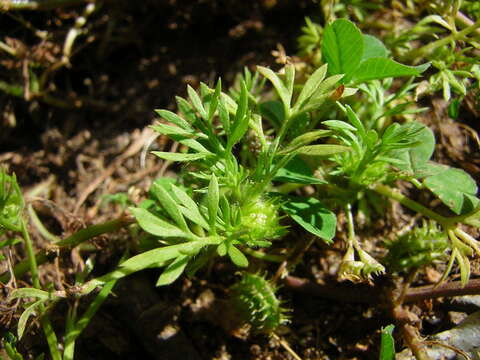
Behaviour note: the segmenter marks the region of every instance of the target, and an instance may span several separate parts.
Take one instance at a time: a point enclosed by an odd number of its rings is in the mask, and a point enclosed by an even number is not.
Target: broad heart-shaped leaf
[[[352,82],[359,83],[371,80],[389,78],[389,77],[412,76],[418,76],[429,67],[428,63],[413,67],[401,64],[391,59],[385,58],[377,57],[375,58],[370,58],[362,62],[353,75]]]
[[[362,62],[370,58],[380,57],[381,58],[386,58],[388,54],[388,50],[380,40],[373,36],[365,34],[363,34],[364,46],[364,50],[363,55],[361,60]]]
[[[141,208],[137,208],[131,207],[129,209],[136,219],[142,229],[151,234],[156,236],[168,238],[169,237],[175,237],[188,238],[191,236],[177,227],[163,220],[157,216],[145,209]]]
[[[381,332],[381,337],[380,356],[379,360],[394,360],[395,358],[395,352],[394,339],[392,335],[394,327],[394,325],[388,325],[388,326],[382,329]]]
[[[169,264],[160,276],[157,281],[156,285],[157,287],[161,286],[168,285],[174,282],[183,272],[190,259],[190,256],[184,255],[179,255],[174,261]]]
[[[421,173],[425,170],[425,166],[430,159],[434,151],[435,145],[435,138],[431,129],[419,122],[409,122],[400,126],[407,128],[413,132],[415,132],[414,139],[411,139],[418,143],[412,147],[404,149],[394,150],[388,153],[388,157],[396,158],[403,163],[395,165],[401,170],[406,172],[411,175],[421,177]]]
[[[425,178],[423,182],[426,187],[439,197],[441,201],[451,209],[456,215],[464,214],[473,210],[478,204],[480,199],[476,198],[477,189],[477,185],[470,175],[460,169],[446,167],[448,168],[446,170],[438,174]]]
[[[313,172],[305,161],[303,161],[300,157],[296,156],[285,166],[278,170],[273,180],[281,182],[303,184],[324,184],[327,182],[313,176]]]
[[[359,65],[363,55],[364,49],[364,39],[359,29],[351,21],[344,19],[338,19],[325,28],[322,46],[322,53],[328,65],[328,72],[330,75],[339,74],[345,74],[344,82],[348,82],[351,77]]]
[[[311,197],[310,198],[289,196],[283,196],[284,203],[283,203],[282,208],[291,218],[309,232],[321,238],[328,243],[331,243],[335,234],[336,226],[336,218],[335,214],[326,208],[320,201],[315,198]]]

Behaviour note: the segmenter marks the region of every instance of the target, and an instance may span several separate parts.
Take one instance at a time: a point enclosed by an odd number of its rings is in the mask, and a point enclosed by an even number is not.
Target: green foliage
[[[151,128],[181,145],[178,153],[153,151],[162,160],[183,163],[177,178],[161,178],[154,181],[144,202],[135,206],[124,193],[107,198],[127,207],[137,222],[136,231],[142,230],[149,239],[148,249],[123,260],[114,271],[84,283],[90,270],[77,276],[78,295],[85,295],[98,286],[104,286],[82,316],[77,316],[77,306],[70,308],[67,318],[64,349],[61,357],[54,332],[48,322],[47,306],[53,306],[61,297],[42,289],[30,239],[22,216],[24,201],[15,177],[0,170],[0,235],[14,233],[25,239],[35,288],[16,289],[9,299],[28,299],[18,323],[17,334],[21,339],[31,315],[43,315],[42,321],[53,359],[73,359],[76,339],[112,290],[117,279],[148,268],[162,268],[156,286],[167,286],[185,274],[191,276],[204,266],[226,259],[242,270],[250,266],[249,255],[265,260],[290,261],[292,242],[300,242],[313,235],[332,245],[338,225],[346,225],[346,252],[339,267],[338,278],[356,281],[371,280],[387,270],[380,262],[364,250],[355,232],[354,214],[374,217],[370,208],[378,209],[380,195],[394,200],[432,221],[423,227],[417,226],[386,245],[390,252],[384,260],[390,271],[408,272],[448,258],[444,279],[457,263],[464,285],[470,277],[470,256],[480,253],[480,243],[460,228],[460,223],[480,227],[480,214],[476,183],[465,171],[432,162],[436,138],[429,128],[410,116],[423,110],[415,105],[423,85],[412,82],[430,65],[410,66],[391,60],[390,54],[402,54],[407,63],[430,61],[439,72],[429,79],[429,92],[442,88],[446,99],[450,99],[450,89],[464,97],[474,75],[479,80],[478,64],[457,71],[451,68],[468,57],[466,50],[442,60],[445,49],[438,45],[401,52],[399,48],[422,36],[434,23],[451,31],[451,43],[460,40],[451,23],[439,16],[430,16],[397,41],[387,41],[389,49],[376,37],[364,34],[350,20],[338,19],[323,28],[307,18],[299,44],[305,57],[311,56],[309,69],[298,76],[295,65],[289,64],[278,72],[259,65],[254,73],[246,68],[229,91],[224,92],[220,79],[212,89],[202,82],[197,91],[188,85],[186,98],[177,97],[178,114],[164,108],[156,111],[161,119]],[[262,276],[243,271],[241,280],[230,288],[233,306],[256,331],[269,334],[286,321],[285,310],[276,296],[276,288]],[[406,181],[438,198],[454,214],[448,218],[404,196],[397,187],[398,181]],[[382,330],[381,360],[394,359],[393,325]],[[358,1],[341,1],[332,11],[346,12],[339,7],[350,4],[362,14],[365,8]],[[10,246],[21,240],[16,236],[0,241],[0,247]],[[286,255],[279,256],[266,253],[268,247],[280,247]],[[288,225],[303,229],[301,236],[291,237]],[[10,356],[17,356],[13,341],[6,342]],[[398,77],[411,77],[399,86],[391,80]],[[141,237],[139,249],[147,249],[145,238]],[[345,219],[337,224],[337,214],[342,212]],[[451,113],[457,113],[461,105],[455,104]],[[467,42],[476,47],[476,40],[468,38]],[[352,98],[358,89],[360,97]]]
[[[336,215],[328,209],[318,200],[312,197],[308,198],[292,196],[283,196],[284,201],[282,208],[286,213],[290,215],[292,219],[303,227],[307,231],[319,237],[328,243],[332,243],[336,228]]]
[[[344,74],[343,83],[361,83],[366,81],[391,77],[410,76],[417,76],[427,69],[429,64],[414,67],[403,65],[387,58],[387,51],[383,44],[377,39],[372,36],[363,35],[354,23],[344,19],[338,19],[325,28],[322,46],[322,53],[326,63],[329,63],[329,75]]]
[[[19,232],[20,230],[20,226],[22,213],[24,206],[24,200],[19,186],[16,179],[15,175],[8,175],[4,170],[0,168],[0,235],[7,230]]]
[[[25,358],[17,351],[16,346],[17,339],[11,332],[7,332],[3,335],[2,339],[2,343],[1,341],[2,346],[5,350],[10,360],[22,360]]]
[[[395,348],[394,339],[392,335],[394,329],[394,325],[389,325],[382,329],[381,334],[381,340],[380,355],[379,360],[394,360],[395,358]]]
[[[282,302],[277,298],[276,293],[277,289],[267,280],[261,275],[244,272],[241,279],[230,288],[231,296],[230,301],[243,320],[252,326],[253,330],[264,333],[272,333],[278,326],[287,322],[288,318],[286,314],[288,310],[282,307]]]

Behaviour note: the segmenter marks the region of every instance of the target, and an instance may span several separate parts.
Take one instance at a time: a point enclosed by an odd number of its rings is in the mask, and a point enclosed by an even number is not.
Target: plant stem
[[[82,229],[68,237],[55,244],[60,247],[72,248],[94,237],[104,234],[114,232],[135,222],[134,218],[123,216],[118,218],[104,223],[89,226],[89,227]],[[31,267],[30,258],[17,264],[13,270],[15,277],[22,277]],[[35,261],[36,266],[46,263],[51,258],[49,250],[42,250],[33,256],[33,261]],[[10,274],[7,272],[0,276],[0,282],[5,283],[9,280]]]
[[[33,244],[27,229],[25,221],[22,218],[21,225],[21,230],[22,236],[25,241],[25,246],[27,254],[29,269],[31,273],[32,281],[33,286],[38,289],[41,289],[38,270],[38,266],[35,254],[33,248]],[[61,360],[61,355],[57,347],[58,343],[57,338],[50,321],[49,317],[45,313],[45,307],[42,303],[40,306],[39,304],[39,309],[42,314],[40,321],[48,343],[51,355],[53,360]]]
[[[22,218],[21,225],[21,232],[22,236],[25,241],[25,249],[27,253],[28,268],[31,271],[32,283],[35,288],[39,289],[41,288],[39,278],[38,270],[38,266],[35,254],[33,249],[33,245],[29,234],[27,230],[25,221]]]
[[[316,296],[337,301],[348,302],[353,302],[373,304],[378,304],[381,299],[382,290],[380,292],[378,287],[367,286],[363,284],[342,284],[328,285],[330,284],[321,285],[309,280],[291,276],[287,276],[284,280],[285,286],[292,290],[304,293],[312,296]],[[438,285],[431,285],[409,288],[406,292],[403,299],[403,303],[409,303],[442,297],[450,297],[468,295],[480,295],[480,279],[471,279],[464,287],[461,281],[453,281]]]
[[[480,26],[480,20],[477,20],[476,22],[461,31],[455,33],[433,42],[416,49],[413,49],[406,54],[402,59],[402,61],[415,61],[413,60],[424,58],[438,48],[448,45],[450,42],[462,39],[464,37],[472,32],[476,31]]]
[[[73,360],[74,358],[75,341],[80,335],[89,323],[102,304],[106,300],[116,283],[116,279],[106,284],[98,294],[81,317],[76,323],[71,331],[66,335],[65,340],[65,347],[63,360]]]
[[[399,202],[400,203],[408,208],[417,212],[439,223],[442,227],[447,228],[452,224],[452,220],[446,217],[442,216],[426,207],[402,194],[399,190],[393,189],[387,186],[382,184],[378,184],[373,187],[372,190],[382,195]]]
[[[402,331],[403,337],[417,360],[431,360],[426,351],[424,345],[420,339],[418,334],[416,328],[408,324],[404,324],[402,327]]]

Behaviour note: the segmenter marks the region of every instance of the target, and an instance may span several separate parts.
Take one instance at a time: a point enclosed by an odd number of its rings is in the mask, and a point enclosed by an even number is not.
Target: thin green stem
[[[53,234],[45,227],[31,204],[29,205],[28,206],[28,213],[33,224],[37,229],[40,234],[47,240],[48,240],[53,243],[59,242],[61,238],[59,238]]]
[[[382,195],[399,202],[400,203],[408,208],[417,212],[439,223],[442,227],[447,228],[452,225],[452,220],[439,214],[435,212],[415,201],[402,194],[399,190],[391,188],[383,184],[379,184],[372,187],[372,190]]]
[[[104,234],[114,232],[135,222],[134,218],[122,216],[120,218],[103,223],[90,226],[77,232],[55,244],[57,246],[61,247],[72,248],[94,237]],[[28,259],[17,264],[13,270],[15,277],[22,277],[30,268],[30,260]],[[50,257],[49,252],[45,250],[41,250],[33,257],[37,266],[46,263]],[[10,276],[9,272],[0,275],[0,282],[5,283],[9,280]]]
[[[345,209],[347,220],[348,240],[349,244],[354,245],[358,245],[356,240],[354,226],[353,216],[350,203],[348,203],[345,207]]]
[[[31,273],[32,283],[35,288],[39,289],[41,288],[39,279],[38,266],[31,238],[27,230],[25,221],[22,218],[21,225],[21,232],[22,236],[25,241],[25,249],[27,253],[27,260],[29,265],[29,269]]]
[[[65,342],[65,347],[63,360],[73,360],[74,358],[75,341],[80,335],[87,326],[93,317],[105,300],[106,300],[116,283],[115,280],[107,283],[98,294],[94,300],[90,304],[86,311],[76,323],[71,331],[66,335]]]
[[[22,237],[24,238],[26,251],[29,264],[29,269],[31,273],[32,281],[33,286],[38,289],[42,289],[41,288],[39,277],[37,260],[34,252],[33,247],[32,241],[28,232],[25,221],[22,218],[21,225],[21,229]],[[51,355],[53,360],[61,360],[61,355],[57,347],[58,341],[50,321],[49,317],[45,313],[45,307],[42,303],[39,307],[42,314],[40,321],[48,343]]]
[[[450,42],[463,39],[467,35],[477,30],[480,26],[480,19],[474,23],[461,31],[450,35],[436,41],[432,42],[417,49],[412,50],[405,55],[402,60],[405,61],[412,61],[418,58],[424,58],[438,48],[448,45]]]

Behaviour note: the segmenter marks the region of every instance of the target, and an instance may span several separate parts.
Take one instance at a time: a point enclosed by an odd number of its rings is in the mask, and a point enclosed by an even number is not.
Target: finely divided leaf
[[[165,210],[173,221],[177,224],[180,229],[187,233],[190,231],[176,201],[169,195],[165,188],[157,183],[154,183],[151,187],[150,191],[158,200],[161,205]]]
[[[347,81],[355,72],[361,61],[364,50],[364,39],[359,29],[351,21],[344,19],[338,19],[325,28],[322,46],[322,53],[328,65],[328,70],[329,74],[345,74],[345,81]]]
[[[183,206],[179,207],[183,215],[193,222],[199,225],[208,231],[209,225],[201,214],[197,205],[193,199],[184,191],[175,185],[171,185],[172,191]]]
[[[228,254],[232,262],[239,267],[247,267],[249,263],[248,260],[244,254],[238,249],[235,246],[231,245],[228,248]]]
[[[190,259],[190,256],[184,255],[179,255],[174,261],[169,264],[160,276],[157,281],[156,285],[157,287],[161,286],[168,285],[174,282],[183,272]]]
[[[311,156],[328,156],[352,150],[351,148],[346,146],[341,145],[327,144],[319,144],[317,145],[310,145],[301,147],[298,151],[299,155],[300,154]]]
[[[203,106],[202,101],[194,89],[189,85],[187,87],[187,92],[190,100],[193,106],[203,119],[207,119],[208,117],[206,111]]]
[[[173,225],[161,219],[157,216],[145,209],[139,208],[135,208],[131,207],[130,211],[135,217],[139,224],[142,229],[151,234],[156,236],[163,237],[181,237],[186,238],[190,236],[180,229]]]
[[[170,136],[171,135],[179,135],[184,137],[188,137],[201,136],[201,134],[195,134],[193,130],[186,130],[177,126],[173,126],[165,124],[159,123],[155,125],[150,126],[152,129],[161,134]]]
[[[257,71],[269,80],[273,85],[277,92],[285,107],[286,108],[290,108],[291,94],[278,75],[270,69],[262,66],[257,66]]]
[[[288,145],[288,146],[281,150],[276,154],[281,155],[287,155],[298,149],[303,146],[310,144],[310,143],[319,139],[325,137],[332,135],[332,131],[328,130],[316,130],[309,132],[305,133],[293,139]]]
[[[193,131],[192,127],[190,125],[187,121],[180,117],[176,114],[170,111],[166,110],[155,110],[158,115],[169,122],[174,124],[188,131]]]
[[[227,151],[233,147],[236,143],[240,141],[248,129],[250,115],[248,113],[248,92],[246,86],[242,81],[240,98],[239,103],[235,116],[234,121],[231,132],[228,137],[227,147]]]
[[[169,152],[153,151],[152,153],[162,159],[172,161],[192,161],[201,159],[205,158],[210,155],[213,155],[210,153],[194,153],[196,154],[188,153],[173,153]]]
[[[312,97],[316,91],[318,87],[324,79],[327,72],[328,64],[325,64],[316,70],[308,79],[302,89],[295,105],[295,107],[301,108],[304,102],[308,101],[310,97]]]
[[[218,181],[215,175],[212,174],[208,189],[207,195],[207,199],[209,218],[209,223],[212,231],[215,231],[216,223],[216,219],[218,211],[219,205],[219,188]]]
[[[116,270],[99,279],[106,278],[109,280],[120,278],[138,271],[155,266],[163,266],[164,263],[170,260],[186,254],[187,253],[198,253],[204,246],[218,244],[218,240],[212,238],[210,239],[205,238],[200,241],[193,241],[185,243],[158,248],[144,252],[131,258],[120,264],[119,269]]]
[[[282,206],[282,209],[296,222],[309,232],[321,238],[328,243],[331,243],[335,234],[336,226],[336,217],[334,213],[329,210],[318,200],[312,197],[307,198],[290,196],[284,196],[285,202]]]

